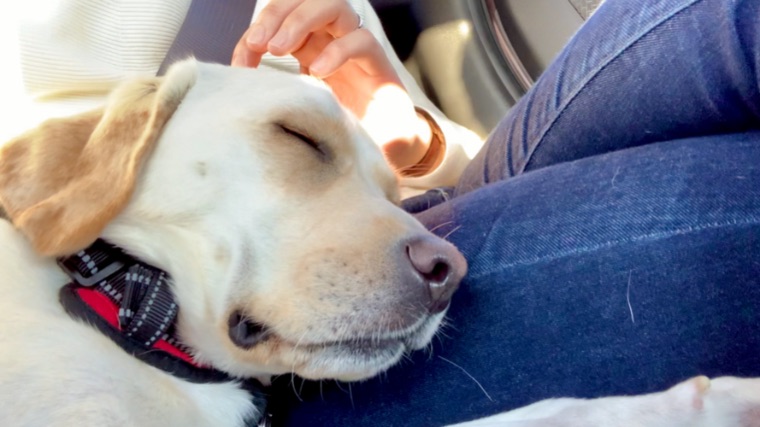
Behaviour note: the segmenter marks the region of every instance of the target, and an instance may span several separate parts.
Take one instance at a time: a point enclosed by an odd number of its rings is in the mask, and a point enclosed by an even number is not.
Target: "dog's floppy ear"
[[[14,225],[26,235],[37,252],[43,255],[56,256],[73,253],[89,245],[97,238],[104,228],[124,207],[131,196],[142,164],[158,138],[162,129],[194,81],[188,73],[170,72],[167,77],[136,80],[128,82],[115,89],[104,109],[67,118],[53,119],[9,142],[0,151],[0,202]]]

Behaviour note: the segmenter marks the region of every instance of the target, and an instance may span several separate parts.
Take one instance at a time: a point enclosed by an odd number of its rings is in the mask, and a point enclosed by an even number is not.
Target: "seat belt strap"
[[[229,64],[236,44],[250,25],[254,9],[256,4],[256,0],[192,0],[184,21],[174,41],[170,47],[157,73],[161,77],[173,63],[192,56],[201,61]]]

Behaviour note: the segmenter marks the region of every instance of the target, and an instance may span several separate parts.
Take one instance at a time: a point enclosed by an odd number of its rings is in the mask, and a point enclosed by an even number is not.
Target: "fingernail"
[[[318,57],[309,67],[309,73],[316,77],[320,77],[324,75],[326,70],[326,61],[323,57]]]
[[[289,42],[289,34],[288,34],[280,30],[275,36],[269,43],[270,51],[273,47],[276,50],[282,50],[286,48]]]
[[[265,38],[266,33],[264,28],[258,25],[254,25],[250,32],[249,32],[248,36],[246,40],[249,45],[259,45],[263,43]]]

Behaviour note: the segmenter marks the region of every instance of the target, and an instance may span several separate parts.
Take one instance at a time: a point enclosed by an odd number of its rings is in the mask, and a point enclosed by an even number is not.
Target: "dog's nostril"
[[[449,274],[450,268],[447,262],[439,261],[434,264],[432,270],[428,273],[421,273],[424,278],[430,282],[435,283],[440,283],[444,282],[447,278]]]
[[[237,346],[244,349],[249,349],[269,336],[269,332],[265,326],[259,323],[254,321],[239,311],[235,311],[230,316],[228,320],[228,334],[232,342]]]

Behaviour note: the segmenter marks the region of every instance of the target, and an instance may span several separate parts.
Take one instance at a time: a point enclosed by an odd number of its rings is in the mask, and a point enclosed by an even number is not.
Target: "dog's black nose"
[[[447,308],[453,294],[457,289],[467,270],[467,263],[459,251],[452,245],[442,239],[432,236],[422,236],[411,239],[406,245],[406,253],[415,274],[429,290],[429,300],[427,304],[428,310],[433,314],[441,312]]]
[[[247,349],[262,341],[268,337],[269,333],[265,326],[252,320],[239,311],[234,311],[230,316],[228,320],[228,334],[232,342],[240,348]]]

